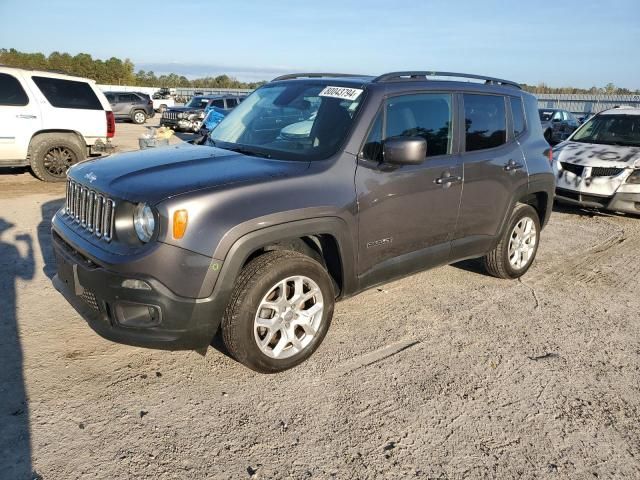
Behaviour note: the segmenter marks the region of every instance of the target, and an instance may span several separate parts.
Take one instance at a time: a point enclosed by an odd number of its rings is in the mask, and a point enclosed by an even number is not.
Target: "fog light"
[[[146,282],[141,280],[135,279],[127,279],[122,282],[122,287],[125,288],[140,290],[152,290],[151,286]]]
[[[145,328],[158,326],[161,321],[161,316],[160,309],[156,306],[123,302],[117,303],[115,308],[117,321],[120,325],[130,327]]]

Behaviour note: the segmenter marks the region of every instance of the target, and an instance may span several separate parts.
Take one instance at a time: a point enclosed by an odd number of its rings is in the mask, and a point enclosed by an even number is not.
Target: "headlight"
[[[204,119],[205,118],[205,114],[204,112],[200,112],[199,117],[200,119]]]
[[[134,227],[137,235],[140,240],[145,243],[149,241],[154,233],[155,225],[155,220],[152,209],[147,204],[141,203],[136,206],[134,213]]]
[[[181,112],[182,113],[178,113],[177,118],[181,119],[185,118],[185,114]]]
[[[640,184],[640,169],[637,169],[633,171],[633,173],[627,178],[626,182],[632,184]]]

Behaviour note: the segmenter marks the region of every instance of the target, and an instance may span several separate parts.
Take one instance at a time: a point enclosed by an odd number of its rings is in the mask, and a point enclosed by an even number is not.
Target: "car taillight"
[[[106,111],[107,133],[107,138],[111,138],[114,137],[115,133],[115,119],[114,115],[112,111]]]
[[[149,98],[148,105],[153,105],[153,101],[150,99]]]
[[[549,148],[544,152],[547,157],[550,164],[554,163],[553,162],[553,149],[551,148]]]

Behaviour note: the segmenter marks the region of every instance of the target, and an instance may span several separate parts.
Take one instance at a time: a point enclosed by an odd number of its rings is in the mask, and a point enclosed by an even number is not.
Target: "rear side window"
[[[228,99],[226,100],[227,104],[227,108],[234,108],[236,105],[237,107],[237,100],[235,99]]]
[[[525,129],[525,119],[522,101],[519,97],[510,97],[510,103],[513,122],[513,126],[514,136],[517,137],[523,133]]]
[[[34,82],[44,95],[52,106],[59,108],[71,108],[76,109],[99,110],[103,109],[99,100],[89,84],[85,82],[68,80],[64,79],[33,76],[32,78]]]
[[[0,105],[9,106],[24,106],[28,104],[29,100],[27,95],[20,83],[16,78],[8,74],[0,73]]]
[[[506,127],[505,100],[504,96],[473,94],[463,94],[464,102],[466,138],[466,151],[474,151],[493,148],[497,147],[506,143]]]
[[[122,103],[134,103],[139,102],[139,97],[133,94],[120,94],[119,97],[119,102]]]
[[[217,100],[213,100],[211,103],[211,105],[216,107],[224,109],[225,107],[224,101],[223,99],[219,99]]]
[[[448,94],[419,94],[405,95],[391,98],[387,101],[385,138],[403,136],[421,136],[427,141],[427,156],[433,156],[449,154],[451,150],[452,129],[451,112],[452,96]]]

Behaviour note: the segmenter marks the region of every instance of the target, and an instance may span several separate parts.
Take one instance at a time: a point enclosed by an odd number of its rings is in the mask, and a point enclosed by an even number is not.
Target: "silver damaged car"
[[[640,214],[640,108],[626,107],[617,107],[598,114],[587,121],[566,140],[553,148],[553,168],[556,175],[556,200],[566,203],[582,206],[635,214]]]

